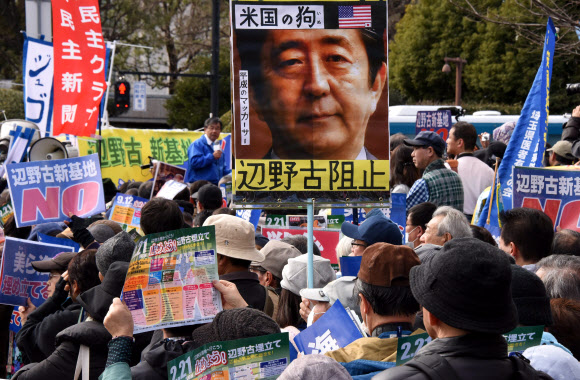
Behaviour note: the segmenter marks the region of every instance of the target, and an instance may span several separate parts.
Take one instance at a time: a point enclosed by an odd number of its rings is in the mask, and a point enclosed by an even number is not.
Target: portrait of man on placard
[[[387,114],[388,110],[387,67],[384,28],[362,29],[301,29],[239,30],[235,31],[236,53],[234,59],[241,69],[248,71],[249,104],[251,111],[251,144],[241,145],[236,140],[236,158],[340,160],[367,160],[388,159],[388,137]]]

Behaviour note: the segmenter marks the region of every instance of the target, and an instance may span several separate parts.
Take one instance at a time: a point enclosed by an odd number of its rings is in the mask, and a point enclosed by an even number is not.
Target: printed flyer
[[[141,208],[149,201],[146,199],[121,193],[117,193],[114,199],[109,219],[118,223],[122,226],[125,231],[136,229],[139,233],[143,235],[140,226]]]
[[[212,281],[219,279],[217,268],[215,234],[215,226],[183,229],[148,235],[138,241],[131,260],[122,295],[123,299],[131,311],[134,322],[134,334],[163,328],[211,322],[215,316],[222,308],[220,293],[213,288]]]
[[[155,165],[155,170],[154,183],[151,194],[150,198],[153,198],[159,192],[166,182],[173,180],[177,182],[183,183],[185,176],[186,170],[183,168],[165,163],[166,162],[160,162]]]
[[[168,380],[233,380],[276,379],[286,368],[290,362],[289,342],[288,333],[281,333],[222,342],[212,342],[187,353],[173,360],[168,363]]]

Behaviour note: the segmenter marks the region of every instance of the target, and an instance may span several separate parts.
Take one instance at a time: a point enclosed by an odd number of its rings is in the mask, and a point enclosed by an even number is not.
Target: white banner
[[[25,39],[23,57],[24,94],[25,116],[26,120],[36,123],[40,130],[41,137],[51,136],[52,115],[53,105],[53,80],[54,72],[52,43],[28,37]]]

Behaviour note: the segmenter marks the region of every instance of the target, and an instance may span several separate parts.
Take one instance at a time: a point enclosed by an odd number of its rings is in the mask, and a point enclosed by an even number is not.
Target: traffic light
[[[131,87],[129,82],[124,80],[115,82],[115,98],[114,96],[115,104],[115,108],[123,110],[128,110],[130,103],[130,91]]]

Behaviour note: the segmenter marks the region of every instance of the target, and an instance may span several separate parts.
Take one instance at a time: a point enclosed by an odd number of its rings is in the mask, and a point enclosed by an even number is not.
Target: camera
[[[568,96],[574,95],[580,93],[580,83],[573,83],[571,84],[566,84],[566,91]]]

